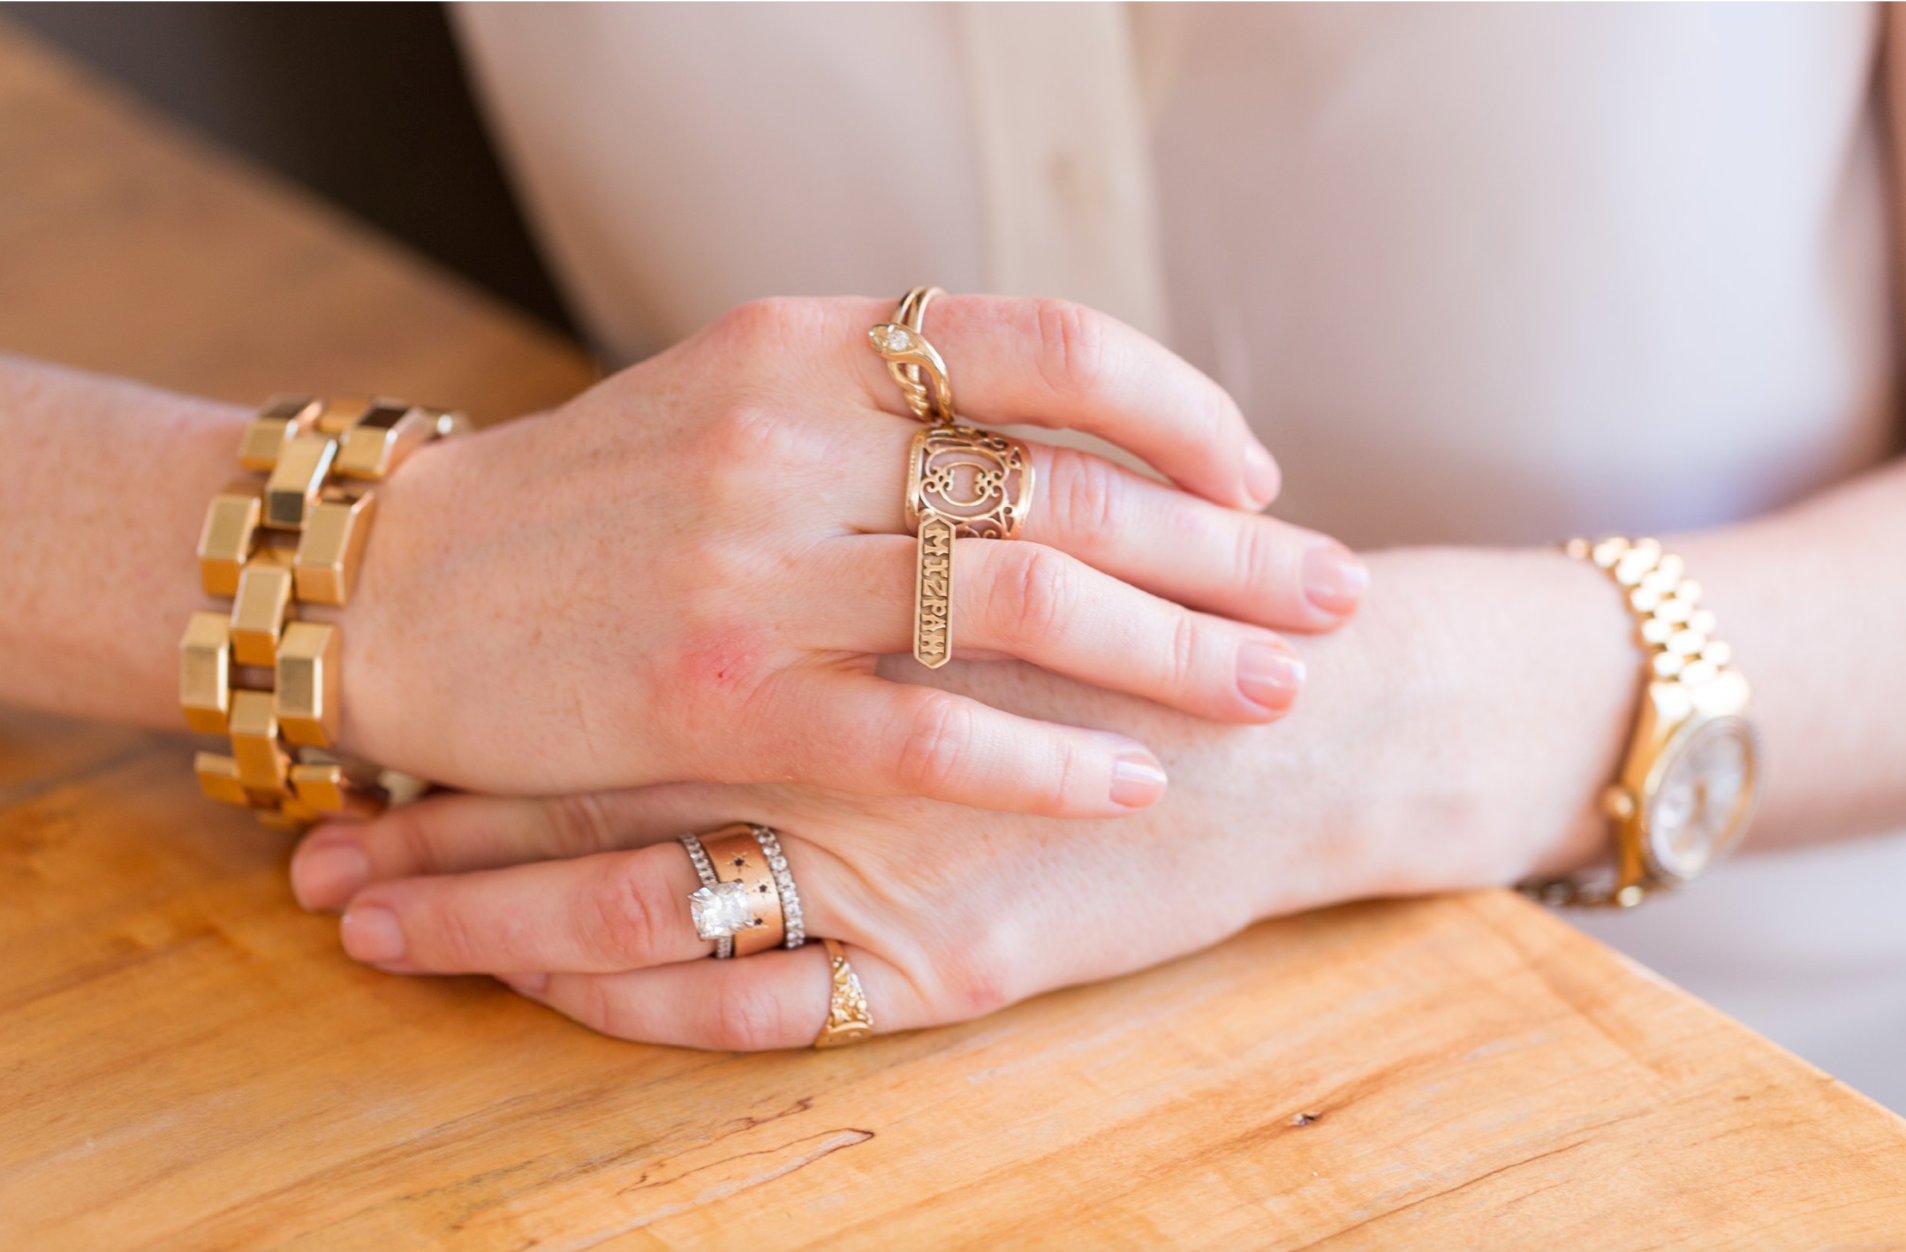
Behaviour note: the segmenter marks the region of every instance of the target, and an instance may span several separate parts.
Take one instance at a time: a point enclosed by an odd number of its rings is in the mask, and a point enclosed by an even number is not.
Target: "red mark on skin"
[[[672,663],[665,662],[660,668],[665,692],[680,698],[706,697],[709,693],[746,694],[767,676],[768,641],[762,633],[748,628],[728,628],[701,632],[674,657]]]

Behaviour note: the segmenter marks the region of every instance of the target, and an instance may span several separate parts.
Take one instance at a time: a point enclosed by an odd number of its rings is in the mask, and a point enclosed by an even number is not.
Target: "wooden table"
[[[8,713],[0,735],[0,1247],[697,1248],[1161,1247],[1873,1247],[1906,1245],[1906,1123],[1517,898],[1501,893],[1349,908],[1263,925],[1215,951],[1115,983],[1049,996],[977,1023],[833,1053],[735,1057],[618,1044],[576,1028],[480,979],[398,979],[363,970],[340,956],[332,921],[299,913],[286,890],[286,840],[196,797],[186,739]],[[435,397],[495,418],[561,399],[591,378],[582,355],[334,214],[167,129],[0,27],[0,346],[248,402],[279,387],[376,389]]]

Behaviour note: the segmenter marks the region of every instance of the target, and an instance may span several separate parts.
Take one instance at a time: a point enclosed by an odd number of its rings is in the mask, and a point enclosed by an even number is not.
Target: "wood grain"
[[[338,953],[333,922],[298,912],[284,883],[285,840],[195,796],[187,740],[9,713],[0,727],[0,1248],[613,1248],[1250,1247],[1882,1247],[1906,1244],[1906,1124],[1528,904],[1502,893],[1354,907],[1263,925],[1215,951],[1118,982],[1047,997],[978,1023],[822,1054],[735,1057],[622,1045],[583,1032],[479,979],[400,980],[358,968]],[[167,130],[0,27],[0,346],[242,400],[286,386],[374,388],[437,397],[495,417],[557,401],[589,379],[584,357],[347,222]]]

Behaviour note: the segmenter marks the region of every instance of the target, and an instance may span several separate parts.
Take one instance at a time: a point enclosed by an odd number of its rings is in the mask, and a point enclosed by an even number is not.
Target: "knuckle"
[[[486,958],[493,952],[509,960],[509,955],[519,944],[518,936],[505,918],[496,926],[477,926],[465,910],[452,901],[438,900],[422,914],[423,926],[412,924],[406,929],[406,939],[430,967],[454,971],[478,970],[498,962]]]
[[[989,597],[989,609],[996,613],[995,628],[1001,638],[1026,640],[1051,639],[1072,621],[1080,594],[1080,576],[1071,561],[1055,549],[1031,543],[1010,545],[993,556],[1001,562],[995,593]]]
[[[1286,542],[1274,524],[1263,518],[1245,517],[1239,519],[1233,543],[1234,586],[1256,590],[1256,600],[1278,608],[1301,601],[1301,559],[1294,545]]]
[[[768,474],[785,474],[790,464],[805,461],[805,448],[810,442],[808,422],[779,404],[745,394],[719,406],[707,422],[697,445],[698,476],[706,488],[715,492],[722,503],[732,503],[738,491],[754,498],[773,484],[765,479]]]
[[[637,870],[631,858],[621,857],[591,885],[590,937],[600,956],[613,963],[635,966],[651,964],[655,956],[665,923],[663,911],[656,906],[651,880]]]
[[[937,990],[943,1011],[956,1020],[982,1017],[1006,1006],[1017,1000],[1017,979],[1009,945],[1003,942],[995,928],[981,925],[967,928],[973,932],[960,943],[949,945],[950,949],[936,963],[939,977]]]
[[[434,836],[434,827],[428,818],[427,806],[404,805],[389,809],[377,819],[382,828],[385,843],[396,850],[401,858],[401,864],[379,866],[383,876],[438,872],[441,860]]]
[[[1045,502],[1062,532],[1075,542],[1105,539],[1113,534],[1120,515],[1119,503],[1123,495],[1123,483],[1117,468],[1103,458],[1067,449],[1055,449],[1050,478],[1057,487]]]
[[[903,790],[918,795],[939,795],[959,775],[962,759],[974,733],[972,711],[961,699],[935,689],[915,688],[916,694],[908,697],[912,706],[905,711],[896,764],[897,781]]]
[[[1164,679],[1169,690],[1182,693],[1194,689],[1198,680],[1203,631],[1196,615],[1184,609],[1174,607],[1169,610],[1173,621],[1169,647],[1164,657]]]
[[[1041,298],[1033,301],[1032,320],[1036,335],[1037,355],[1041,377],[1049,391],[1072,400],[1093,392],[1107,379],[1110,369],[1110,322],[1104,315],[1077,303],[1055,298]]]
[[[761,1051],[787,1046],[789,1025],[782,1001],[766,977],[733,978],[716,999],[709,1032],[711,1045],[719,1050],[744,1052]]]
[[[602,797],[595,793],[580,793],[561,797],[546,803],[544,810],[552,840],[553,854],[560,856],[574,856],[600,851],[613,845],[615,833],[614,826]]]
[[[574,1002],[567,1010],[573,1018],[592,1030],[611,1037],[628,1039],[634,1037],[615,997],[610,994],[608,982],[602,978],[584,975],[578,979]]]
[[[711,340],[725,348],[740,348],[755,352],[775,346],[786,346],[813,325],[817,312],[818,301],[794,297],[771,296],[748,301],[727,310],[710,324],[706,333]]]

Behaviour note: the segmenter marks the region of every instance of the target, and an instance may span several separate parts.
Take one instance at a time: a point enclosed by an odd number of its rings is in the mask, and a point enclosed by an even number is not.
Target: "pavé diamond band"
[[[798,892],[775,831],[764,826],[735,823],[705,836],[685,835],[680,839],[703,884],[689,896],[691,916],[699,938],[716,942],[716,958],[751,955],[777,946],[796,949],[806,942],[805,924]]]

